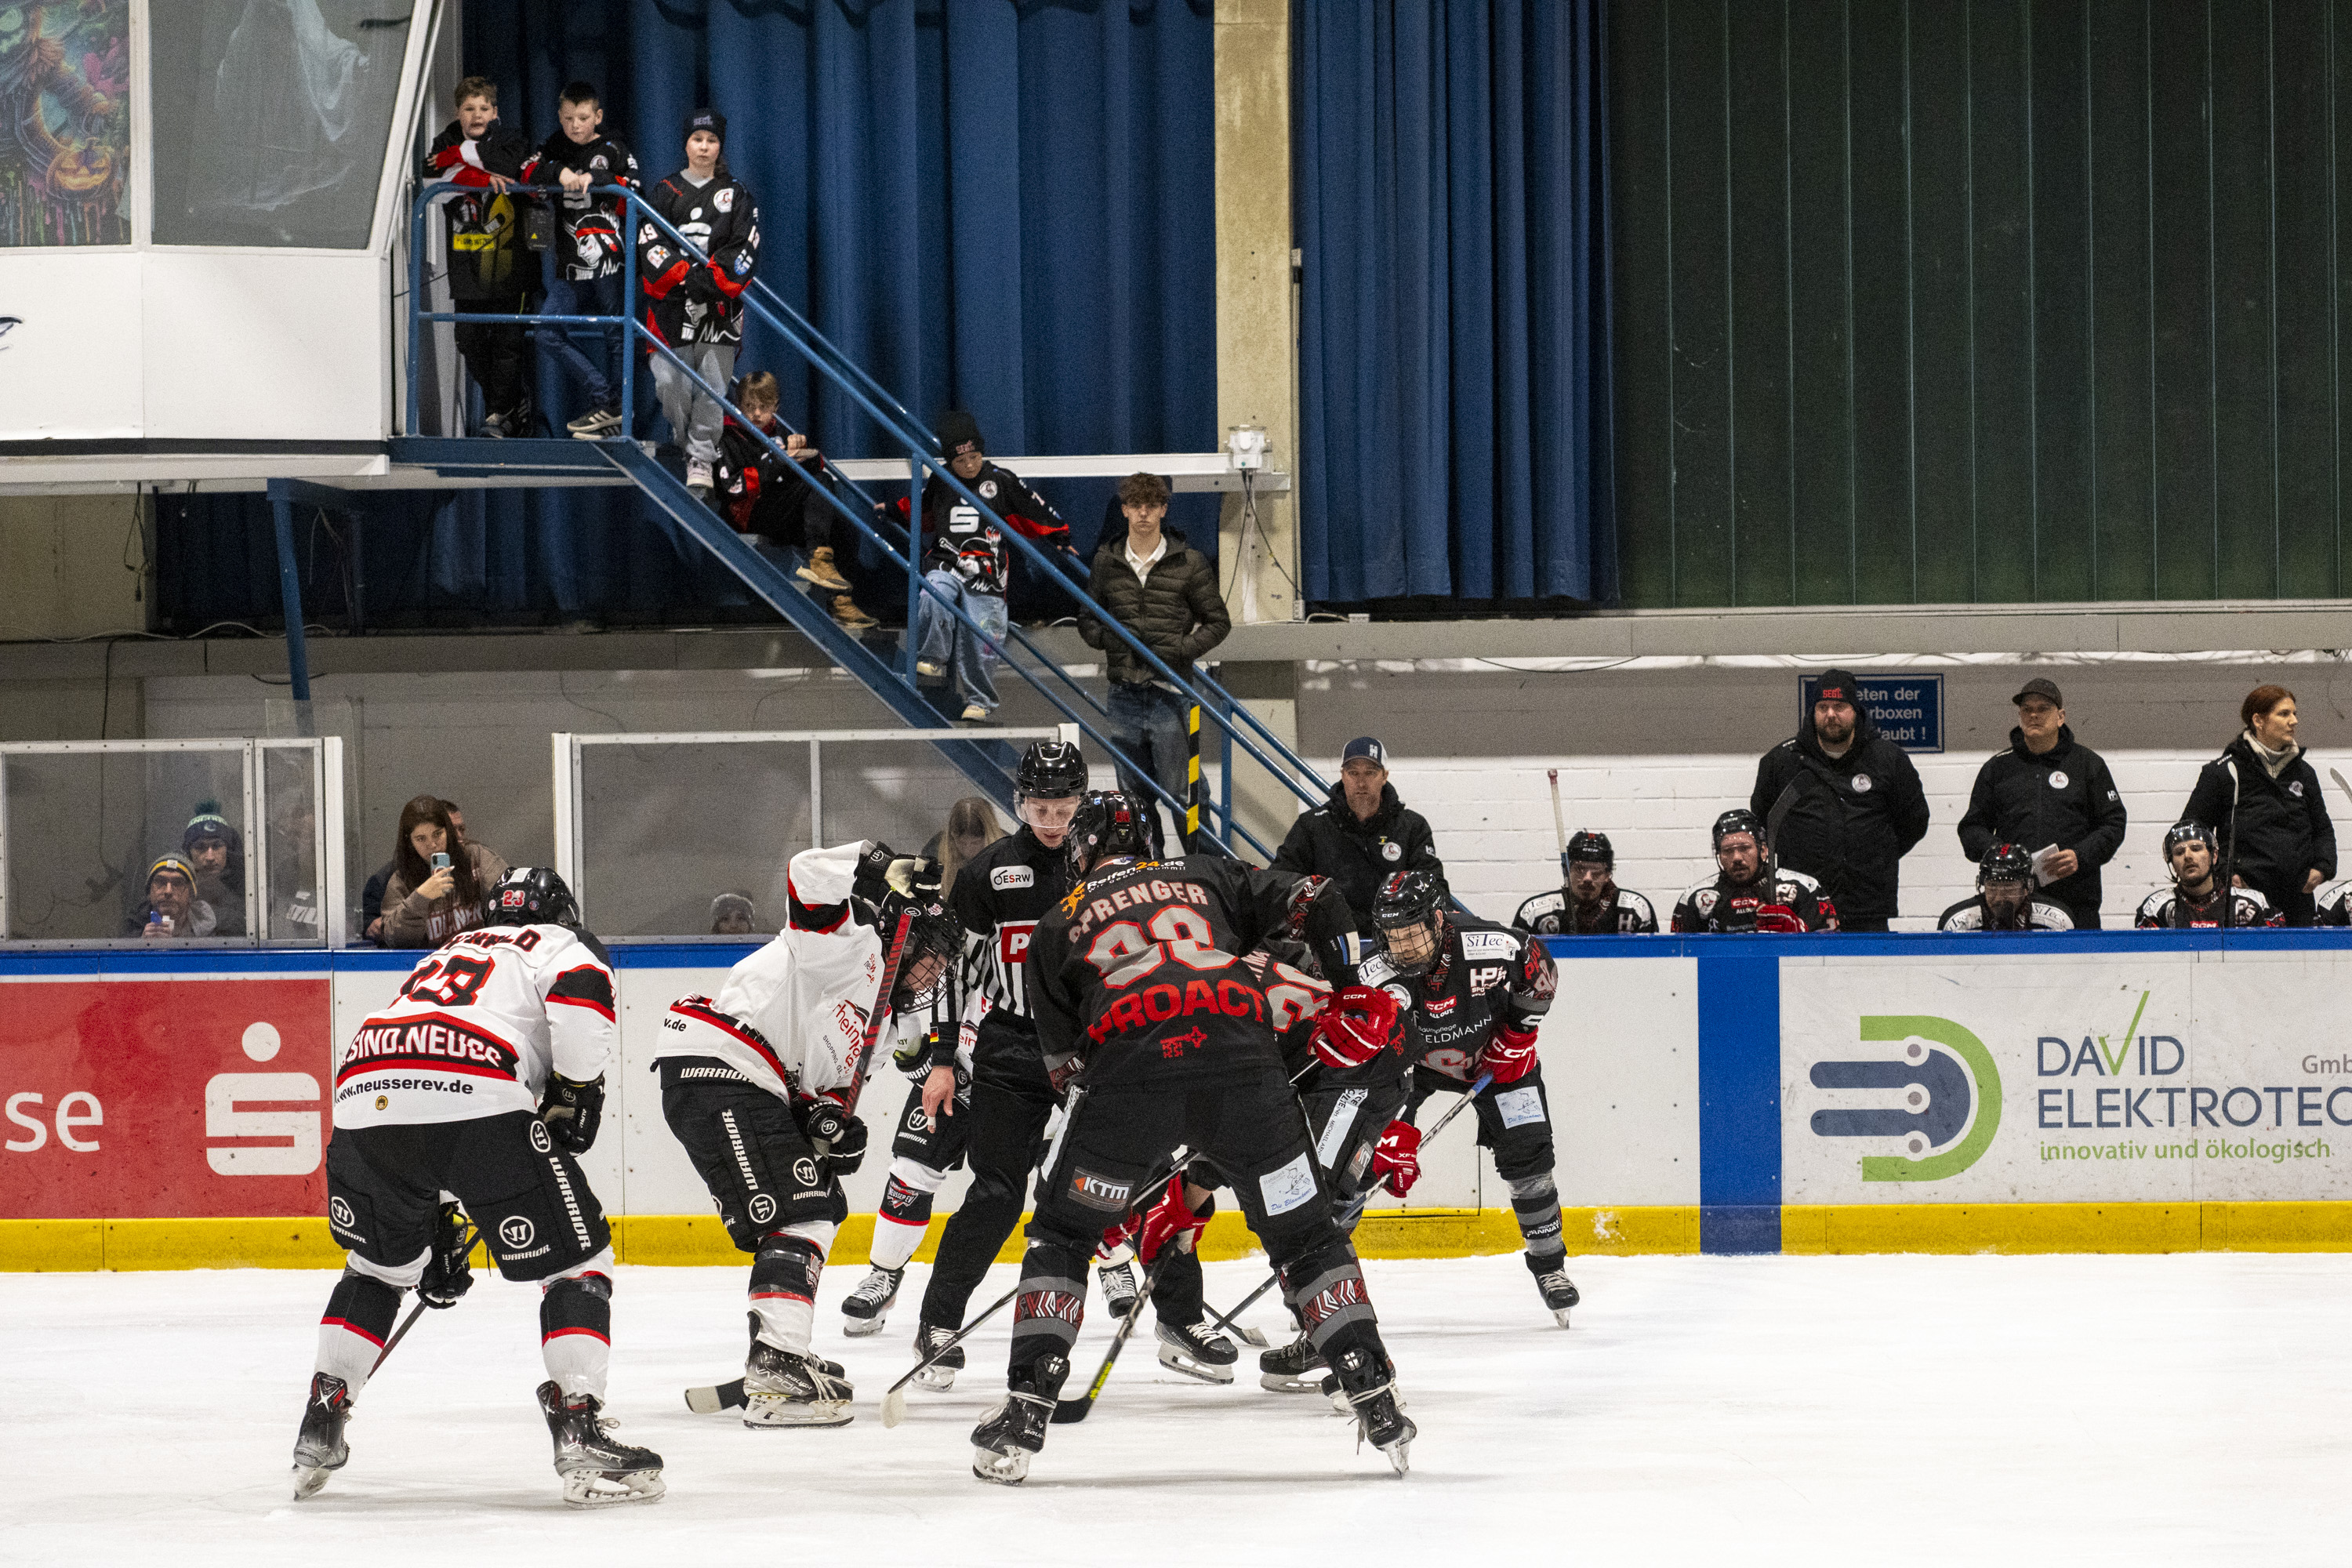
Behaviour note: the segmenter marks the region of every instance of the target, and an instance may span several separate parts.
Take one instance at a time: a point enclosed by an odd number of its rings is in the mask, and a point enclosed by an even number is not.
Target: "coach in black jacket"
[[[2066,721],[2060,689],[2052,680],[2036,677],[2014,696],[2021,723],[2011,731],[2011,747],[1987,760],[1976,778],[1969,807],[1958,826],[1959,843],[1972,862],[1979,862],[1995,842],[2013,842],[2032,853],[2055,847],[2060,874],[2035,891],[2067,909],[2077,929],[2097,929],[2103,889],[2100,869],[2117,851],[2125,835],[2128,816],[2107,766],[2098,753],[2078,743]]]
[[[1870,716],[1856,706],[1854,678],[1834,668],[1822,675],[1811,721],[1800,734],[1768,752],[1760,761],[1749,808],[1769,823],[1785,794],[1790,801],[1787,816],[1771,838],[1780,867],[1805,872],[1830,891],[1844,931],[1884,931],[1897,910],[1900,858],[1925,837],[1930,816],[1920,781],[1906,753],[1878,732]]]
[[[2314,890],[2336,873],[2336,837],[2318,779],[2295,739],[2299,720],[2294,695],[2284,687],[2265,684],[2252,691],[2241,708],[2244,731],[2201,770],[2181,817],[2206,826],[2217,838],[2223,871],[2261,892],[2291,927],[2314,924]]]
[[[1387,774],[1384,749],[1375,737],[1359,737],[1345,747],[1341,780],[1331,787],[1328,803],[1298,816],[1273,860],[1273,869],[1329,877],[1346,898],[1363,936],[1378,942],[1373,902],[1380,887],[1392,873],[1415,868],[1430,872],[1445,890],[1444,872],[1425,818],[1403,805]]]

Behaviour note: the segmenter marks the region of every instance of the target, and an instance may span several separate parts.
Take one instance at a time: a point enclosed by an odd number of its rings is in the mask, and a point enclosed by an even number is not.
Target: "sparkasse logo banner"
[[[2352,1036],[2336,1004],[2352,980],[2352,957],[2327,952],[1864,958],[1781,963],[1782,1195],[1784,1203],[2299,1200],[2352,1196]]]

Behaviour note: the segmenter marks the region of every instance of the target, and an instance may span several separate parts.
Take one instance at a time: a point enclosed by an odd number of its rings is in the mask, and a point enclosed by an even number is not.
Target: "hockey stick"
[[[1493,1081],[1492,1072],[1484,1072],[1469,1085],[1462,1096],[1422,1138],[1424,1143],[1433,1140],[1461,1111],[1471,1104]],[[1212,1307],[1208,1309],[1211,1316],[1220,1323],[1231,1327],[1232,1321],[1261,1299],[1280,1281],[1281,1272],[1277,1268],[1263,1283],[1228,1312],[1221,1313]],[[1349,1203],[1338,1218],[1343,1232],[1361,1216],[1376,1189],[1369,1189]]]
[[[2330,776],[2345,793],[2348,799],[2352,799],[2352,783],[2347,783],[2342,772],[2332,767],[2328,770]]]
[[[388,1339],[369,1371],[372,1378],[430,1304],[421,1297]],[[460,1255],[469,1254],[481,1234],[468,1218],[467,1222],[467,1234],[462,1237],[458,1251]]]
[[[892,1001],[916,912],[911,907],[901,912],[877,991],[843,1107],[845,1115],[854,1116],[866,1079],[868,1068],[884,1024],[891,1015]]]
[[[1550,788],[1551,805],[1559,851],[1564,858],[1568,846],[1565,831],[1559,782],[1559,769],[1553,768],[1547,771]]]
[[[1087,1391],[1079,1398],[1058,1401],[1050,1420],[1051,1424],[1073,1424],[1084,1420],[1102,1391],[1127,1341],[1130,1337],[1170,1257],[1174,1256],[1171,1250],[1148,1268],[1137,1296],[1121,1322]]]

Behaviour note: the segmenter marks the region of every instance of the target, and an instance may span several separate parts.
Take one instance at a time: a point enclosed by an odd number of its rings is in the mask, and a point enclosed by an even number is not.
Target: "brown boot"
[[[839,574],[832,547],[823,546],[813,550],[806,564],[798,569],[796,576],[831,593],[846,595],[851,592],[851,584]]]
[[[831,611],[834,620],[844,628],[857,631],[872,628],[879,624],[877,620],[857,606],[850,595],[842,593],[833,599]]]

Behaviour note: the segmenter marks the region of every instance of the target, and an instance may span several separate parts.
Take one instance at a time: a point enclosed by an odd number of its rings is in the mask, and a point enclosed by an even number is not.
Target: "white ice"
[[[2352,1559],[2351,1256],[1573,1258],[1585,1301],[1570,1331],[1553,1328],[1517,1257],[1369,1264],[1371,1288],[1421,1434],[1402,1480],[1318,1398],[1265,1394],[1250,1374],[1216,1388],[1164,1371],[1139,1335],[1089,1421],[1055,1428],[1025,1486],[1003,1489],[971,1479],[967,1432],[1001,1389],[1006,1328],[990,1324],[954,1392],[916,1395],[906,1425],[884,1431],[874,1402],[908,1363],[919,1267],[882,1337],[844,1340],[836,1304],[864,1269],[837,1268],[825,1279],[819,1343],[859,1384],[858,1420],[843,1431],[756,1431],[684,1409],[680,1389],[740,1372],[742,1276],[728,1268],[620,1270],[611,1406],[625,1436],[665,1454],[670,1493],[661,1503],[583,1514],[562,1508],[537,1408],[536,1290],[485,1277],[457,1310],[427,1315],[365,1392],[351,1430],[352,1460],[313,1501],[289,1502],[287,1462],[331,1274],[257,1271],[0,1277],[0,1562],[264,1565],[692,1562],[698,1564],[1274,1563],[1298,1568],[1576,1562],[2344,1563]],[[1258,1264],[1211,1265],[1211,1299],[1231,1301],[1257,1280]],[[1090,1376],[1108,1332],[1095,1305],[1072,1387]],[[1283,1314],[1262,1305],[1250,1319],[1279,1342]],[[1001,1267],[974,1299],[982,1305],[1012,1283]]]

